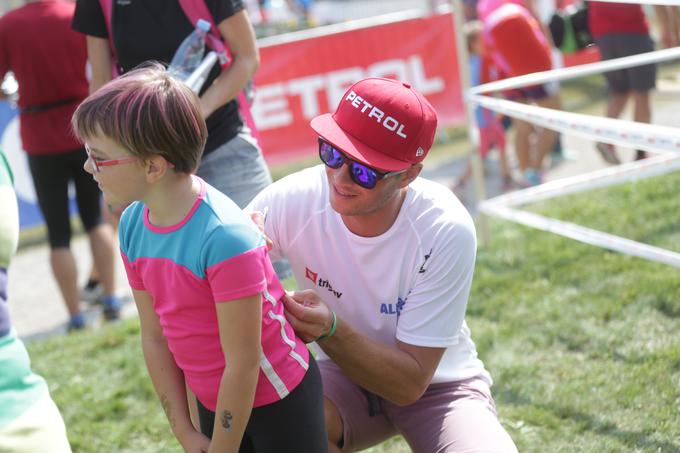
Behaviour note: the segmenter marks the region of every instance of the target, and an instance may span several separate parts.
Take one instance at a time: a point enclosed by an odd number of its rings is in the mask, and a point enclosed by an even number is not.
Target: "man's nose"
[[[351,183],[353,184],[354,182],[351,177],[351,162],[345,161],[341,167],[335,170],[337,176],[336,177],[340,182],[348,184]]]

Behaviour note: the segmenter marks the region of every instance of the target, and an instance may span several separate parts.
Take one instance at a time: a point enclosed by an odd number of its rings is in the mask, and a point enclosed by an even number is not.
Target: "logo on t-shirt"
[[[420,265],[419,273],[422,274],[426,272],[427,270],[425,267],[427,263],[427,262],[431,256],[432,252],[432,249],[430,249],[430,251],[424,256],[424,260],[421,266]]]
[[[380,313],[386,315],[395,315],[399,316],[405,304],[406,300],[399,297],[396,304],[388,303],[382,303],[380,306]]]
[[[305,268],[305,277],[311,281],[317,286],[321,288],[326,288],[330,292],[337,298],[339,298],[342,296],[342,292],[339,292],[333,289],[333,288],[329,281],[318,277],[318,273],[315,272],[306,267]]]
[[[312,271],[308,268],[306,266],[305,271],[305,277],[310,280],[316,285],[317,283],[318,274]]]

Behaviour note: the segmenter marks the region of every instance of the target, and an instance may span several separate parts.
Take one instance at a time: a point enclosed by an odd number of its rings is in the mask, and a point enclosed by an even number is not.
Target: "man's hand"
[[[200,432],[194,429],[187,429],[178,439],[185,452],[190,453],[207,453],[210,445],[210,439]]]
[[[283,298],[286,309],[285,314],[298,336],[307,343],[313,342],[320,337],[329,333],[333,324],[333,312],[321,299],[314,290],[304,290],[302,291],[288,292]]]

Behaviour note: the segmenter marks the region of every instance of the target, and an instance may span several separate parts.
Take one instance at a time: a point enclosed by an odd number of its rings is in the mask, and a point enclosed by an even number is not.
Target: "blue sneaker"
[[[542,177],[541,172],[533,168],[529,168],[524,171],[522,180],[520,185],[523,187],[530,187],[542,184]]]
[[[85,328],[85,319],[82,313],[78,313],[78,314],[71,316],[67,326],[67,330],[69,333],[74,331],[81,330]]]
[[[109,296],[101,296],[100,300],[102,304],[104,317],[106,321],[112,321],[120,319],[120,315],[121,305],[120,301],[117,296],[113,295]]]

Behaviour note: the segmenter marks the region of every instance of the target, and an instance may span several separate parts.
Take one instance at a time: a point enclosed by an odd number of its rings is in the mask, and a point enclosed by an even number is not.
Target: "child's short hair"
[[[478,20],[473,20],[464,24],[463,29],[463,33],[466,39],[467,47],[469,52],[474,52],[474,48],[473,48],[475,40],[479,39],[483,33],[484,27],[483,22]]]
[[[196,94],[184,84],[170,76],[160,63],[152,64],[129,72],[110,82],[88,97],[79,106],[72,117],[72,126],[76,136],[82,141],[101,134],[120,144],[133,155],[145,159],[159,154],[173,165],[176,172],[191,173],[197,168],[207,137],[207,128],[201,112]]]

